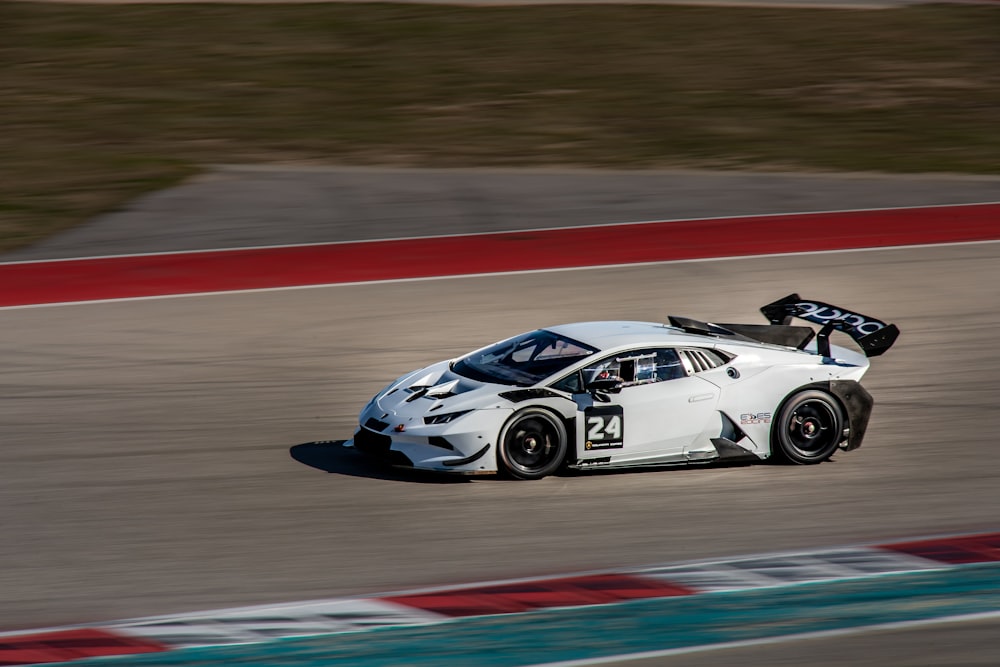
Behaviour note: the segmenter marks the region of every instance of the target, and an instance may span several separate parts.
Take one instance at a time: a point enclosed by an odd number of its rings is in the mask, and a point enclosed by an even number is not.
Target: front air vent
[[[562,398],[562,396],[551,390],[544,388],[528,388],[502,392],[497,395],[514,403],[518,403],[527,400],[549,398]]]
[[[389,425],[388,423],[379,420],[374,418],[369,418],[364,425],[365,427],[374,431],[380,432],[385,430]]]
[[[390,437],[386,435],[375,433],[369,430],[362,428],[355,434],[353,442],[355,449],[363,453],[379,457],[387,456],[390,449],[392,441]]]
[[[428,444],[437,447],[443,448],[451,451],[455,451],[455,448],[449,441],[442,437],[438,436],[432,436],[428,438]]]
[[[456,395],[456,393],[451,391],[439,392],[432,392],[428,391],[425,395],[427,398],[436,399],[443,399],[451,397]]]

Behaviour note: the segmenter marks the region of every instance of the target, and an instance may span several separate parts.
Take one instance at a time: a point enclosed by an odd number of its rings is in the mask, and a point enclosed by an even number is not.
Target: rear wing
[[[861,348],[868,357],[879,356],[892,347],[900,332],[896,326],[877,319],[822,302],[802,299],[798,294],[792,294],[759,309],[773,325],[788,326],[795,317],[823,326],[816,336],[818,353],[824,356],[830,356],[829,334],[834,330],[840,331],[850,336]]]

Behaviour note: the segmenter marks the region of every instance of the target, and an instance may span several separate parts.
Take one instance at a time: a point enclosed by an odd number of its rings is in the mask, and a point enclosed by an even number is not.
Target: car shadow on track
[[[557,472],[555,476],[568,478],[580,477],[651,474],[670,472],[674,474],[681,474],[685,472],[690,472],[710,470],[720,470],[736,468],[747,468],[761,464],[760,462],[746,461],[718,461],[709,463],[688,463],[668,464],[615,468],[603,468],[597,467],[585,469],[577,469],[565,468]]]
[[[344,447],[345,440],[309,442],[293,446],[289,450],[292,458],[305,465],[330,473],[375,479],[434,484],[445,484],[464,483],[470,481],[469,477],[445,475],[422,471],[391,468],[369,459],[353,448]]]
[[[466,483],[476,480],[498,479],[491,475],[487,477],[474,477],[399,468],[392,468],[368,458],[353,448],[344,447],[345,440],[308,442],[290,447],[290,456],[300,463],[325,472],[366,478],[428,484],[443,484]],[[674,472],[748,467],[754,464],[747,461],[724,461],[709,464],[637,467],[631,468],[574,470],[565,468],[556,472],[553,476],[566,478],[663,472],[669,470]]]

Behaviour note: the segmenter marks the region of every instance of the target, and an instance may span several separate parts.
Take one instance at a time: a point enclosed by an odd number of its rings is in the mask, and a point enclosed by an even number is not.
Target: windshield
[[[452,364],[452,370],[461,375],[479,381],[522,386],[531,386],[594,353],[597,349],[545,330],[537,330],[495,344],[467,355]]]

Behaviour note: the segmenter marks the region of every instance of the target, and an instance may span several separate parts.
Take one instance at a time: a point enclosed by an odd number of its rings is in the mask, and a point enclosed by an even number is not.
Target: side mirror
[[[608,377],[593,380],[586,385],[586,389],[592,393],[596,392],[611,393],[618,393],[622,390],[623,380],[619,377]]]

